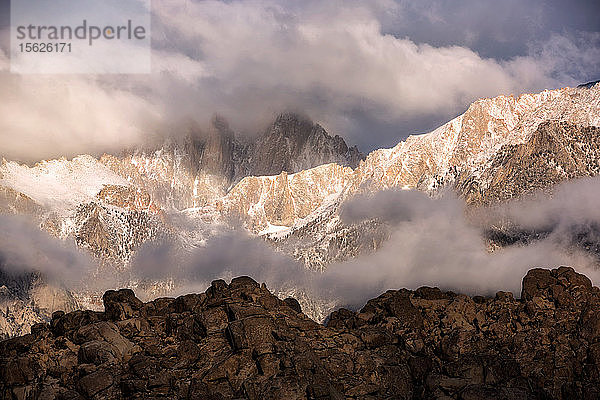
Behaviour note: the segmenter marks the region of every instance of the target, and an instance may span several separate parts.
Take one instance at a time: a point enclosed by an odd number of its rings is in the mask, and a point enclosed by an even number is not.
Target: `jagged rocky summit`
[[[123,155],[105,155],[99,160],[114,172],[150,193],[155,201],[167,208],[172,207],[179,210],[191,207],[205,206],[225,195],[230,188],[244,178],[250,176],[276,175],[282,173],[292,174],[324,164],[332,163],[355,168],[365,156],[355,147],[349,147],[339,135],[331,136],[319,125],[298,114],[286,113],[279,115],[267,129],[255,137],[236,136],[224,118],[216,116],[211,122],[209,129],[202,131],[194,124],[183,139],[169,141],[159,148],[151,150],[137,149]]]
[[[330,248],[343,229],[337,222],[337,212],[329,212],[354,194],[392,188],[418,189],[431,193],[451,187],[471,205],[490,205],[539,190],[550,190],[557,183],[570,179],[598,175],[600,110],[600,84],[587,88],[565,88],[518,96],[503,96],[475,101],[466,112],[428,134],[410,136],[393,148],[372,151],[365,159],[355,148],[349,148],[340,137],[329,135],[322,127],[294,114],[283,114],[253,142],[245,143],[237,138],[222,118],[215,118],[209,130],[201,135],[190,134],[184,143],[171,143],[155,151],[139,150],[120,156],[106,155],[98,160],[83,155],[72,160],[50,160],[31,168],[7,161],[0,166],[0,209],[12,212],[42,215],[43,226],[63,237],[75,234],[90,213],[104,215],[101,219],[104,231],[137,232],[137,227],[128,225],[126,221],[140,219],[144,228],[130,244],[110,251],[125,260],[129,255],[128,248],[160,235],[161,223],[155,216],[162,210],[194,210],[186,215],[205,221],[241,220],[252,233],[275,234],[279,238],[294,237],[293,233],[304,230],[315,220],[327,220],[327,232],[317,232],[315,243],[304,243],[303,247]],[[298,247],[301,257],[312,258]],[[325,266],[328,259],[314,261]],[[73,213],[82,217],[73,221]],[[105,212],[110,205],[112,213]]]
[[[210,211],[199,222],[218,223],[221,218],[214,209],[214,202],[224,196],[229,188],[245,176],[286,171],[291,174],[326,163],[337,163],[355,168],[364,156],[354,147],[348,147],[341,137],[329,135],[321,126],[299,115],[288,113],[281,115],[263,132],[253,139],[237,137],[223,117],[215,117],[207,130],[201,132],[197,126],[190,126],[188,134],[164,143],[156,149],[141,148],[114,155],[105,154],[98,159],[89,155],[81,155],[69,160],[65,158],[38,162],[34,167],[5,160],[0,163],[0,214],[30,215],[45,230],[55,236],[75,243],[95,256],[103,263],[120,269],[128,263],[137,248],[143,243],[181,237],[186,234],[168,218],[167,213],[177,213],[189,207],[205,207]],[[0,275],[0,287],[6,286],[5,295],[0,300],[0,308],[15,310],[8,316],[0,315],[0,336],[21,333],[21,327],[41,320],[49,316],[36,310],[27,297],[12,290],[12,280]],[[183,237],[184,242],[198,243],[201,229],[197,229],[192,238]],[[51,304],[37,304],[50,310]]]
[[[281,300],[249,277],[214,281],[205,293],[140,302],[131,290],[108,291],[103,295],[105,311],[54,312],[51,323],[35,324],[31,334],[0,342],[0,393],[3,399],[137,399],[160,398],[202,399],[548,399],[597,399],[600,394],[600,290],[571,268],[533,269],[524,277],[519,300],[508,292],[498,292],[495,297],[468,296],[431,288],[391,290],[370,301],[358,312],[341,309],[331,315],[325,327],[305,317],[295,299]]]

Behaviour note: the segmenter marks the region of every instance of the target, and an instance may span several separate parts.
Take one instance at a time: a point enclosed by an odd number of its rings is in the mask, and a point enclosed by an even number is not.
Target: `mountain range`
[[[375,218],[359,222],[346,222],[341,217],[341,209],[352,197],[389,190],[420,190],[434,197],[450,190],[464,200],[470,210],[490,207],[540,192],[551,193],[555,185],[568,180],[597,175],[600,168],[600,84],[584,87],[547,90],[540,93],[477,100],[463,113],[430,133],[410,136],[393,148],[376,150],[366,155],[303,116],[290,113],[280,114],[266,130],[252,138],[234,134],[223,117],[215,117],[205,132],[192,124],[188,133],[152,149],[142,148],[96,157],[89,155],[42,161],[32,166],[4,159],[0,167],[0,213],[29,216],[45,231],[92,254],[101,263],[97,271],[112,271],[119,286],[141,287],[130,277],[129,267],[138,250],[149,243],[173,242],[183,250],[203,245],[214,233],[239,225],[252,236],[313,270],[324,271],[331,264],[374,252],[388,240],[391,231],[388,221]],[[25,333],[33,323],[47,321],[56,309],[70,311],[80,307],[99,308],[101,294],[92,292],[73,293],[66,288],[46,283],[43,276],[32,274],[18,279],[27,283],[15,285],[15,276],[1,275],[0,327],[6,336]],[[489,227],[488,239],[500,246],[509,242],[505,228]],[[144,286],[155,295],[166,294],[178,282],[153,282]],[[519,241],[524,233],[514,227],[512,243]],[[324,311],[310,316],[320,320],[327,315]]]

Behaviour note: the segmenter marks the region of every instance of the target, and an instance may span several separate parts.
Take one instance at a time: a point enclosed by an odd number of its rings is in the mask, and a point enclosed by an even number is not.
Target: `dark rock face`
[[[332,314],[326,327],[305,318],[292,298],[282,301],[249,277],[236,278],[229,284],[219,279],[205,293],[186,295],[176,299],[164,298],[143,304],[129,290],[109,291],[104,296],[106,313],[80,311],[66,314],[56,311],[50,325],[37,324],[30,335],[0,342],[0,397],[7,399],[121,399],[175,398],[190,399],[434,399],[597,399],[600,395],[600,290],[571,268],[562,267],[555,270],[532,269],[523,280],[522,299],[516,301],[511,293],[499,292],[495,298],[472,297],[425,287],[414,291],[393,289],[370,301],[359,313],[341,309]]]
[[[193,174],[197,174],[201,169],[207,173],[224,177],[228,180],[232,180],[234,176],[236,167],[233,161],[235,149],[235,136],[224,117],[216,116],[212,119],[207,131],[201,134],[198,127],[191,127],[190,134],[186,139],[184,144],[183,153],[187,162],[189,163],[188,167]]]
[[[364,156],[356,147],[348,147],[343,139],[339,136],[330,136],[320,125],[298,115],[290,113],[278,115],[276,120],[257,142],[254,146],[250,172],[251,175],[275,175],[285,171],[289,173],[293,173],[320,165],[333,162],[346,166],[356,168]]]
[[[597,81],[593,81],[578,85],[577,88],[591,88],[597,84],[600,83],[600,80],[595,80]]]
[[[247,176],[277,175],[283,172],[294,173],[328,163],[334,163],[355,168],[365,156],[355,147],[349,147],[340,136],[331,136],[319,125],[314,123],[308,119],[292,113],[280,114],[271,126],[257,138],[238,138],[230,128],[226,120],[218,116],[213,119],[207,132],[191,134],[186,140],[183,151],[189,161],[188,167],[193,174],[201,172],[223,177],[228,183],[236,182]]]

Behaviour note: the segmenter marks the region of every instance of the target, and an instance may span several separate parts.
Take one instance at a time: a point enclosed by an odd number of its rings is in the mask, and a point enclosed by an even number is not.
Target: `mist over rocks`
[[[82,311],[53,313],[50,324],[36,324],[29,335],[0,342],[0,395],[4,398],[74,398],[106,399],[163,397],[187,399],[264,399],[387,399],[453,398],[520,399],[596,399],[600,394],[600,291],[584,276],[567,267],[550,270],[537,268],[529,271],[523,279],[521,300],[509,293],[499,291],[494,297],[468,296],[431,287],[391,290],[369,301],[359,312],[341,309],[332,313],[324,327],[305,317],[294,299],[280,300],[250,277],[236,277],[229,283],[216,279],[204,293],[140,302],[131,290],[107,291],[104,296],[105,312]]]

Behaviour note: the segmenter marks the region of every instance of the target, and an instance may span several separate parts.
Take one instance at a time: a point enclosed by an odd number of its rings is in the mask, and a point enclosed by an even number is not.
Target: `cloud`
[[[596,177],[590,178],[583,178],[557,186],[553,191],[551,196],[539,193],[531,198],[510,201],[491,210],[486,210],[485,216],[478,216],[481,225],[501,227],[513,232],[542,232],[546,240],[565,247],[581,247],[582,243],[586,245],[600,257],[600,211],[597,206],[597,200],[600,195],[600,178]]]
[[[192,291],[204,291],[211,281],[217,279],[231,279],[238,276],[247,275],[259,282],[265,282],[271,289],[292,288],[308,288],[312,274],[299,263],[283,253],[278,252],[261,240],[244,231],[235,229],[233,230],[222,230],[214,232],[199,246],[190,250],[181,248],[177,243],[167,241],[158,243],[150,243],[140,248],[131,265],[133,276],[140,280],[152,281],[173,279],[177,284],[175,293],[184,293]]]
[[[198,3],[156,3],[157,20],[162,29],[177,33],[161,37],[177,38],[178,50],[197,59],[206,75],[197,83],[212,90],[204,91],[202,109],[218,108],[219,112],[231,118],[234,127],[242,127],[255,117],[277,112],[283,107],[302,110],[333,130],[355,135],[350,140],[369,146],[382,139],[352,131],[355,112],[365,112],[374,119],[395,123],[411,118],[444,115],[448,120],[476,98],[555,86],[559,83],[546,74],[541,74],[535,59],[502,61],[482,57],[467,47],[454,45],[435,47],[426,43],[417,44],[408,37],[398,37],[383,33],[381,24],[372,10],[363,4],[353,3],[347,7],[324,6],[309,2],[305,8],[292,10],[275,2],[220,2],[210,1]]]
[[[4,91],[3,100],[0,106],[0,155],[10,159],[29,161],[53,157],[70,156],[86,152],[119,151],[129,146],[138,145],[148,139],[153,133],[152,126],[161,120],[161,108],[125,87],[120,87],[104,82],[100,79],[84,75],[65,76],[55,75],[18,75],[9,73],[9,62],[7,56],[0,51],[0,86]]]
[[[332,265],[324,274],[317,289],[355,306],[361,305],[366,300],[388,289],[405,287],[413,289],[423,285],[434,286],[471,294],[493,294],[499,290],[512,291],[516,296],[520,296],[521,280],[528,270],[535,267],[553,268],[562,265],[569,265],[586,274],[598,285],[600,278],[597,259],[574,245],[582,226],[589,234],[586,239],[598,239],[597,230],[600,225],[600,216],[594,202],[600,190],[600,179],[595,178],[565,184],[558,189],[554,197],[541,196],[526,203],[516,202],[503,206],[501,214],[484,222],[467,218],[463,202],[449,193],[440,198],[432,199],[422,193],[409,191],[384,191],[371,196],[356,197],[348,203],[342,213],[343,220],[350,223],[372,218],[388,221],[392,227],[391,237],[376,253],[363,256],[349,262]],[[550,226],[551,234],[541,240],[525,245],[510,246],[490,253],[486,249],[484,230],[490,222],[501,218],[525,229],[546,229]]]
[[[600,32],[578,32],[576,33],[552,34],[547,40],[530,45],[531,58],[537,61],[538,66],[546,75],[551,76],[559,82],[565,82],[572,85],[600,79],[600,67],[597,61],[600,57]]]
[[[436,1],[428,3],[428,7],[384,0],[373,2],[298,2],[272,0],[179,2],[153,1],[153,73],[147,76],[11,76],[4,69],[0,74],[0,84],[9,94],[0,107],[0,153],[10,158],[30,159],[87,152],[112,151],[116,148],[144,142],[156,135],[181,134],[178,121],[191,116],[204,125],[215,112],[226,116],[235,130],[253,133],[262,130],[275,114],[284,110],[295,110],[309,115],[330,130],[367,150],[395,144],[409,133],[429,129],[463,111],[471,101],[479,98],[576,84],[598,72],[595,60],[600,47],[596,33],[574,33],[574,24],[561,25],[564,31],[551,34],[547,21],[556,21],[545,10],[539,18],[534,16],[535,7],[525,6],[526,20],[519,19],[516,1],[504,6],[482,6],[470,1],[460,5]],[[516,43],[515,32],[522,32],[530,21],[533,27],[524,49],[494,50],[499,42]],[[436,37],[423,35],[427,27],[440,27]],[[493,12],[496,18],[489,23],[483,17]],[[467,26],[471,39],[460,36]],[[411,19],[421,22],[405,25]],[[588,23],[582,29],[593,29]]]
[[[0,215],[0,269],[5,273],[17,276],[24,274],[35,272],[41,273],[48,282],[57,282],[70,288],[80,287],[85,277],[89,277],[95,270],[96,265],[87,254],[76,248],[75,244],[51,236],[47,233],[42,231],[28,219],[24,217],[8,215]]]
[[[529,55],[530,44],[546,42],[552,35],[559,34],[573,35],[577,32],[591,32],[598,31],[598,25],[595,17],[600,7],[597,3],[584,0],[576,0],[566,3],[560,0],[533,0],[526,2],[515,0],[506,0],[501,2],[490,0],[469,0],[453,1],[443,0],[413,1],[399,0],[397,1],[377,2],[372,7],[382,25],[383,31],[399,37],[410,37],[415,43],[428,43],[436,47],[456,45],[470,48],[482,56],[502,60],[508,60],[516,57]]]
[[[175,294],[203,291],[213,279],[229,279],[241,275],[247,275],[266,284],[274,292],[294,289],[296,293],[312,299],[312,304],[338,304],[356,308],[387,290],[403,288],[415,289],[424,285],[470,294],[493,295],[500,290],[510,291],[519,298],[522,279],[529,270],[536,267],[551,268],[568,265],[585,274],[597,285],[600,280],[598,258],[574,241],[582,239],[581,232],[588,232],[582,240],[600,246],[600,213],[595,205],[600,189],[600,178],[581,180],[559,186],[552,198],[541,194],[533,200],[516,202],[482,213],[486,218],[468,211],[464,202],[449,192],[436,199],[416,191],[391,190],[355,197],[344,205],[340,216],[345,223],[353,223],[376,218],[387,222],[391,236],[376,252],[331,265],[322,273],[307,270],[288,256],[279,252],[264,242],[241,231],[221,232],[207,239],[204,244],[185,255],[180,248],[171,243],[146,246],[132,263],[135,276],[141,280],[172,279],[178,283]],[[525,245],[515,245],[489,252],[484,231],[499,221],[510,221],[521,229],[551,231],[549,235]]]

